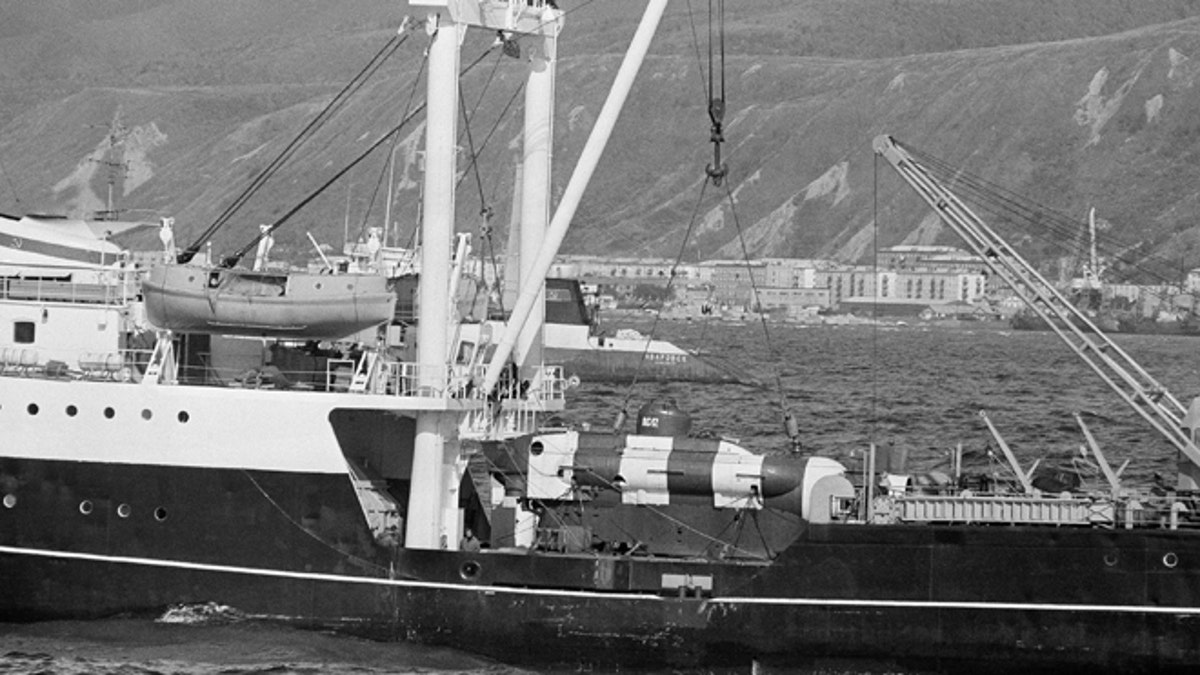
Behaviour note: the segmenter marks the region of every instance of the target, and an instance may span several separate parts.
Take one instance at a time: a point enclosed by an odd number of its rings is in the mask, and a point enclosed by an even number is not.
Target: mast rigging
[[[715,0],[717,7],[717,48],[713,42],[713,0],[709,0],[708,97],[708,113],[711,125],[710,132],[710,140],[713,146],[713,162],[706,166],[706,173],[716,187],[720,187],[727,173],[728,167],[722,160],[722,145],[724,141],[723,123],[726,108],[725,91],[724,4],[724,0]],[[714,90],[714,73],[719,69],[718,89]],[[714,50],[718,52],[719,68],[714,68]]]

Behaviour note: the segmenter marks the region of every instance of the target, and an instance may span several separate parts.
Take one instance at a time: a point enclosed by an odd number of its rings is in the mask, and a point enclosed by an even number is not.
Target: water
[[[1161,438],[1051,332],[1010,331],[999,324],[962,324],[958,326],[769,326],[769,344],[759,323],[749,322],[741,326],[675,322],[658,324],[657,334],[687,347],[704,349],[764,383],[765,388],[675,383],[628,388],[585,383],[574,402],[571,420],[609,427],[628,394],[631,420],[637,406],[655,396],[671,397],[695,416],[694,433],[737,437],[746,448],[765,453],[784,451],[789,445],[783,427],[780,396],[797,418],[805,451],[853,463],[871,443],[906,448],[913,470],[929,470],[946,461],[952,448],[961,443],[969,460],[986,461],[986,448],[995,446],[979,413],[984,410],[1017,455],[1028,465],[1037,457],[1064,462],[1076,456],[1083,437],[1073,415],[1080,411],[1114,467],[1129,459],[1128,479],[1149,480],[1155,472],[1174,475],[1174,448]],[[1118,335],[1113,339],[1184,404],[1200,393],[1200,362],[1194,357],[1200,341],[1189,337]]]
[[[979,470],[1004,471],[985,451],[993,442],[978,413],[984,409],[1026,467],[1036,458],[1065,465],[1077,457],[1082,437],[1072,415],[1080,410],[1114,467],[1130,460],[1125,477],[1132,481],[1174,476],[1174,451],[1051,333],[1015,332],[996,327],[863,326],[807,327],[771,325],[769,346],[760,324],[660,323],[655,335],[714,354],[769,387],[675,383],[628,387],[585,382],[575,393],[566,420],[608,429],[623,405],[629,409],[631,424],[637,407],[647,400],[668,396],[695,416],[694,433],[738,438],[745,447],[764,453],[783,452],[789,448],[782,421],[781,398],[798,419],[804,451],[837,458],[855,467],[869,443],[906,448],[915,472],[946,467],[950,449],[962,443],[968,466]],[[219,613],[192,621],[163,622],[132,618],[0,627],[0,673],[178,673],[192,675],[270,673],[519,673],[524,671],[453,650],[371,642],[242,621]],[[1117,342],[1184,403],[1200,392],[1196,338],[1156,336],[1115,336]]]
[[[82,675],[238,675],[302,673],[337,675],[389,673],[427,673],[516,674],[522,671],[457,651],[404,643],[382,643],[248,622],[226,623],[168,624],[146,619],[112,619],[86,622],[56,622],[24,626],[0,625],[0,673]]]

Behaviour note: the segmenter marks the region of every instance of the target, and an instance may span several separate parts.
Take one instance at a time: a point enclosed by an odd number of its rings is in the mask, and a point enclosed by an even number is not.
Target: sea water
[[[1175,452],[1052,333],[1011,331],[999,324],[807,326],[750,322],[738,326],[713,322],[662,322],[652,328],[656,336],[705,353],[758,382],[755,386],[665,383],[618,385],[585,382],[573,393],[563,423],[609,430],[621,409],[628,410],[630,432],[637,408],[648,401],[670,399],[694,416],[693,434],[733,439],[757,453],[791,452],[783,421],[785,409],[798,419],[801,452],[833,457],[857,468],[870,445],[905,451],[911,472],[947,471],[953,450],[961,446],[967,469],[1010,476],[979,413],[983,410],[1026,468],[1035,460],[1088,470],[1079,449],[1084,440],[1073,415],[1080,412],[1113,466],[1131,462],[1123,477],[1132,482],[1174,478]],[[176,673],[194,675],[269,673],[510,673],[529,672],[458,651],[403,643],[380,643],[241,620],[233,607],[188,615],[0,626],[0,673],[89,673],[108,674]],[[1200,392],[1198,338],[1130,335],[1113,339],[1185,405]],[[835,666],[819,672],[881,672],[868,665],[860,669]],[[652,326],[643,322],[637,328],[648,333]]]

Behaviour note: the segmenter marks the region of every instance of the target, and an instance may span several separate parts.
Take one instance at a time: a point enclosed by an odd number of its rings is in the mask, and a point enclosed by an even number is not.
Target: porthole
[[[16,496],[12,494],[6,494],[3,499],[3,503],[4,507],[9,509],[14,508],[17,502]]]
[[[1104,554],[1103,560],[1106,566],[1111,567],[1115,566],[1118,562],[1118,556],[1115,552]]]
[[[190,416],[188,412],[184,411],[180,411],[177,416],[179,423],[186,423],[190,420]]]
[[[27,410],[30,415],[37,415],[39,411],[39,406],[35,403],[31,403],[27,406]]]
[[[141,417],[147,421],[151,420],[153,415],[151,410],[147,409],[143,409],[141,412]]]
[[[113,419],[115,416],[115,409],[111,407],[106,407],[104,410],[104,417],[108,419]]]
[[[132,509],[130,505],[126,503],[123,503],[118,506],[117,511],[117,515],[121,518],[127,518],[132,514]]]
[[[1175,568],[1179,562],[1176,554],[1172,552],[1168,552],[1163,556],[1162,561],[1165,567],[1170,568]]]
[[[475,579],[479,574],[481,570],[481,566],[477,561],[470,560],[463,563],[460,567],[460,576],[465,580]]]
[[[167,510],[163,507],[158,507],[154,510],[153,514],[156,521],[162,522],[166,520],[168,515]]]
[[[93,512],[94,508],[93,503],[89,500],[85,500],[79,503],[79,510],[81,514],[85,515],[89,515]]]
[[[533,441],[530,446],[530,454],[534,456],[540,456],[544,451],[544,446],[542,442],[538,441]]]
[[[315,289],[319,290],[323,287],[322,283],[318,282],[314,284]]]
[[[65,410],[67,416],[72,417],[77,416],[78,410],[76,406],[72,404],[67,406]]]

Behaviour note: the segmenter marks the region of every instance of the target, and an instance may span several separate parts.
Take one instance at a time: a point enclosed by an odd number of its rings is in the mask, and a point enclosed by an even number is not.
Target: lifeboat
[[[309,339],[338,339],[391,320],[396,296],[388,289],[386,277],[373,274],[315,274],[303,272],[260,272],[241,269],[204,268],[182,265],[164,265],[152,268],[142,283],[147,318],[154,326],[179,332]]]

